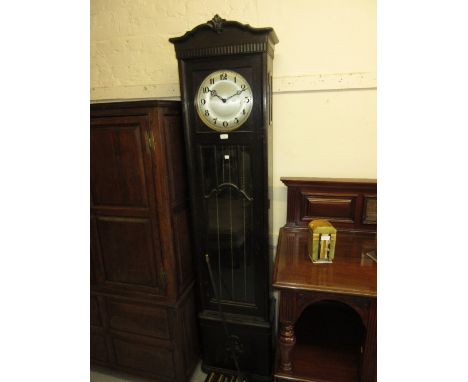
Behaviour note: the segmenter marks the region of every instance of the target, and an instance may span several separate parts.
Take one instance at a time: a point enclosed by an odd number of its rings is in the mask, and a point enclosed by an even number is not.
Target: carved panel
[[[306,193],[302,193],[301,218],[302,221],[309,221],[314,219],[323,218],[330,220],[332,222],[337,222],[354,223],[355,219],[355,204],[356,196],[347,196],[328,194]]]
[[[107,299],[107,307],[109,323],[109,327],[112,329],[167,339],[170,339],[169,324],[166,308],[151,306],[134,303],[126,303],[111,299]]]

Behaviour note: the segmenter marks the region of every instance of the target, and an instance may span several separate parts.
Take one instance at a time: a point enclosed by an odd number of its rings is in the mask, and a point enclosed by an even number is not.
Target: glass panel
[[[221,300],[248,303],[254,303],[254,265],[252,255],[252,231],[253,213],[252,184],[250,164],[250,152],[246,146],[203,146],[201,150],[203,173],[203,189],[207,220],[206,231],[207,247],[214,278]]]

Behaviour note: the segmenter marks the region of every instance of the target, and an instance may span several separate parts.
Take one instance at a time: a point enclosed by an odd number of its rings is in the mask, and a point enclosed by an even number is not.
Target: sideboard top
[[[344,294],[349,295],[373,297],[377,297],[377,264],[371,260],[362,256],[363,252],[367,252],[376,248],[375,237],[371,234],[337,233],[337,246],[335,250],[335,258],[331,264],[313,264],[308,255],[308,230],[284,227],[280,229],[280,233],[273,275],[273,287],[280,289],[296,289]]]
[[[342,183],[351,184],[362,184],[377,185],[377,179],[365,178],[332,178],[310,177],[281,177],[280,180],[287,186],[294,186],[320,184],[344,184]]]

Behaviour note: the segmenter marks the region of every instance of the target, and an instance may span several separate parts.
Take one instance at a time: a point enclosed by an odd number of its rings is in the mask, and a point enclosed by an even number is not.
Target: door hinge
[[[145,136],[147,152],[149,154],[152,149],[153,153],[155,150],[155,146],[154,137],[152,133],[153,132],[145,132]]]

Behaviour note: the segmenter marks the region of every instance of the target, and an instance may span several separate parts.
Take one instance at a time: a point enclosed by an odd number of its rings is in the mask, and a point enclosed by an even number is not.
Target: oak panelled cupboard
[[[143,376],[158,381],[188,381],[198,359],[198,341],[196,327],[191,249],[184,149],[180,102],[164,101],[138,101],[140,102],[96,104],[91,105],[90,155],[91,159],[91,363]]]

